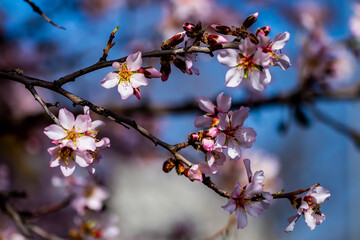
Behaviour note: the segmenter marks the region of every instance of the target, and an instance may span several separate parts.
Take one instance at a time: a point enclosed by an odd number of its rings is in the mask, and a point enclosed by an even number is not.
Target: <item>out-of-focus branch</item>
[[[48,22],[52,25],[58,28],[65,30],[65,28],[57,24],[45,15],[39,7],[34,3],[30,0],[23,0],[26,2],[32,7],[33,11],[39,14],[44,20]]]
[[[235,219],[234,215],[231,215],[226,225],[218,231],[212,235],[204,239],[205,240],[225,239],[227,239],[224,237],[227,237],[230,230],[236,223],[236,217]]]
[[[354,129],[332,118],[314,106],[310,106],[308,107],[316,118],[320,121],[337,131],[352,139],[357,147],[360,148],[360,133]]]

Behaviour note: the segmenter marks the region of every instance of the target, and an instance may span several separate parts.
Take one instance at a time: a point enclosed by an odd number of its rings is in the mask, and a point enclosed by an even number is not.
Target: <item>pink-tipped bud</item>
[[[227,39],[226,40],[223,36],[217,35],[211,35],[207,36],[207,43],[212,46],[212,45],[216,45],[221,44],[228,42]]]
[[[248,36],[251,42],[256,45],[257,43],[258,45],[259,41],[257,37],[253,34],[249,34],[249,36]]]
[[[181,43],[184,39],[186,35],[186,32],[184,31],[182,32],[176,33],[174,36],[169,39],[165,40],[162,44],[162,49],[168,49],[172,47],[174,47]]]
[[[191,142],[195,142],[199,141],[200,137],[201,136],[197,133],[192,133],[188,135],[188,140]]]
[[[215,24],[212,24],[210,27],[216,31],[216,32],[227,35],[227,34],[231,33],[231,28],[227,26]]]
[[[252,26],[257,20],[258,15],[259,13],[257,12],[251,15],[247,18],[244,20],[243,25],[244,28],[248,28]]]
[[[142,67],[137,70],[138,73],[142,73],[144,74],[146,78],[160,78],[162,75],[158,70],[153,67],[149,67],[143,68]]]
[[[271,27],[269,26],[265,26],[261,28],[258,28],[255,34],[257,36],[260,34],[262,34],[266,36],[270,33],[271,29]]]
[[[183,25],[183,29],[187,32],[189,33],[193,33],[195,30],[195,25],[191,23],[187,22],[186,21]]]
[[[204,135],[209,137],[214,138],[218,135],[219,131],[217,127],[211,127],[211,128],[206,131],[205,131]]]

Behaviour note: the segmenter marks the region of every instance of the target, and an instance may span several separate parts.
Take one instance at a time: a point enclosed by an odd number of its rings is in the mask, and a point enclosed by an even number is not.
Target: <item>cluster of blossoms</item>
[[[239,50],[229,49],[221,50],[218,55],[218,61],[222,64],[231,67],[226,74],[226,86],[231,87],[237,87],[243,80],[254,89],[262,92],[272,79],[269,71],[270,66],[278,66],[284,70],[290,67],[290,60],[286,55],[277,53],[283,48],[290,38],[290,34],[288,32],[277,34],[272,41],[268,35],[270,31],[270,27],[265,27],[256,31],[255,35],[249,35],[243,39],[239,46]],[[211,27],[218,31],[229,28],[225,26],[213,25]],[[256,13],[253,17],[257,17]]]
[[[310,230],[315,229],[316,225],[320,225],[325,219],[325,215],[319,210],[325,200],[328,200],[330,196],[330,191],[320,186],[313,186],[306,195],[300,198],[296,198],[292,200],[292,204],[297,211],[296,215],[291,217],[288,219],[289,225],[285,230],[285,232],[292,232],[295,226],[295,222],[298,220],[301,215],[303,215],[306,222]]]
[[[234,111],[229,111],[231,106],[231,96],[220,93],[216,98],[217,105],[214,105],[207,97],[201,97],[198,101],[200,109],[208,113],[197,117],[196,118],[194,123],[196,127],[204,127],[209,128],[189,135],[189,142],[198,150],[203,151],[206,155],[206,164],[195,164],[189,169],[188,176],[191,180],[197,180],[202,181],[201,174],[213,173],[214,175],[218,170],[218,166],[222,165],[227,158],[229,158],[234,161],[239,160],[241,156],[241,148],[250,148],[256,139],[256,132],[251,128],[244,126],[244,122],[248,116],[248,112],[249,108],[243,107]]]
[[[59,110],[59,125],[53,124],[45,128],[44,132],[49,138],[53,140],[52,142],[56,146],[48,148],[48,152],[51,154],[50,167],[57,167],[59,166],[64,176],[69,176],[75,171],[75,162],[81,167],[87,168],[91,175],[95,172],[94,164],[98,163],[101,158],[100,151],[102,149],[110,146],[110,140],[105,137],[100,140],[96,138],[98,132],[97,127],[105,124],[100,120],[92,121],[90,116],[88,107],[84,107],[84,114],[80,114],[75,118],[73,114],[64,108]]]

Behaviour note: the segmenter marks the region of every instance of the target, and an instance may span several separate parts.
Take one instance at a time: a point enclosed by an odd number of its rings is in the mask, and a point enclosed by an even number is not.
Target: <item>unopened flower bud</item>
[[[163,168],[162,168],[165,173],[167,173],[171,171],[175,166],[174,160],[170,158],[171,159],[166,160],[163,165]]]
[[[161,69],[160,67],[161,79],[163,82],[167,81],[171,72],[171,64],[170,66],[171,57],[169,56],[162,56],[160,59]]]
[[[188,135],[188,140],[191,142],[195,142],[199,141],[200,137],[201,136],[197,133],[192,133]]]
[[[173,64],[180,70],[184,73],[188,73],[187,67],[185,61],[182,60],[178,58],[176,58],[173,60]]]
[[[182,162],[178,161],[177,160],[175,164],[176,168],[176,171],[178,175],[180,175],[184,174],[185,168]]]
[[[207,38],[207,44],[212,45],[222,44],[228,42],[227,39],[226,40],[223,36],[217,35],[208,35]]]
[[[137,88],[133,88],[133,93],[138,99],[139,101],[141,98],[141,96],[140,91],[141,91],[139,87]]]
[[[262,34],[266,36],[270,33],[271,29],[271,27],[269,26],[265,26],[261,28],[258,28],[255,34],[257,36],[259,35],[257,34]]]
[[[210,27],[216,31],[216,32],[227,35],[228,34],[231,32],[231,28],[227,26],[215,24],[212,24]]]
[[[252,26],[257,20],[258,14],[258,12],[255,13],[251,15],[247,18],[244,20],[243,25],[244,28],[248,28]]]
[[[204,133],[204,135],[209,137],[214,138],[218,135],[219,131],[217,127],[213,127],[209,129]]]
[[[183,25],[183,29],[188,33],[193,33],[195,30],[195,25],[191,23],[187,22],[186,21]]]
[[[258,45],[259,41],[257,37],[253,34],[249,34],[248,36],[251,42],[256,45],[257,43]]]
[[[207,151],[209,152],[213,151],[214,145],[215,145],[215,141],[213,139],[209,138],[203,138],[201,143],[203,148]]]
[[[169,39],[165,40],[162,44],[162,49],[168,49],[172,47],[174,47],[183,42],[185,35],[186,37],[186,32],[184,31],[182,32],[176,33],[174,36]]]

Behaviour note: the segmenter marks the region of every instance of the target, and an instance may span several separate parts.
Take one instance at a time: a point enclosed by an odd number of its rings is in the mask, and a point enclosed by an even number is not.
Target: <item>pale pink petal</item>
[[[96,142],[96,147],[101,149],[106,147],[110,147],[110,139],[106,137],[105,137],[100,140],[101,141]]]
[[[233,159],[240,158],[242,153],[241,154],[241,150],[240,146],[236,143],[235,143],[233,139],[229,139],[228,142],[228,154],[231,159]]]
[[[199,69],[195,67],[193,67],[191,68],[195,75],[199,76],[200,74]]]
[[[227,137],[226,136],[224,133],[219,133],[217,137],[218,137],[218,141],[217,142],[220,146],[224,147],[226,142]]]
[[[93,159],[90,153],[86,151],[75,151],[75,154],[74,159],[77,164],[81,167],[88,167]]]
[[[75,124],[75,131],[79,133],[83,133],[87,131],[91,128],[92,125],[90,116],[85,114],[83,115],[79,115],[76,117]]]
[[[236,208],[236,204],[234,200],[230,199],[229,199],[227,204],[223,206],[222,205],[222,209],[229,212],[230,214],[234,212]]]
[[[247,218],[247,216],[244,210],[240,208],[235,211],[234,215],[237,221],[237,227],[238,229],[242,229],[246,227],[248,223]]]
[[[93,130],[96,129],[101,126],[105,125],[106,124],[102,121],[100,120],[96,120],[92,122],[91,130],[92,128]]]
[[[121,97],[123,100],[128,98],[129,97],[133,94],[133,88],[129,82],[122,81],[118,86],[118,92],[120,93]]]
[[[83,136],[77,139],[77,145],[76,145],[80,151],[90,150],[91,151],[95,151],[96,147],[95,143],[95,139],[89,136]]]
[[[89,115],[90,113],[90,108],[88,106],[84,106],[83,108],[84,114]]]
[[[226,130],[229,126],[229,118],[228,113],[219,113],[218,116],[220,121],[219,126],[218,126],[220,130]]]
[[[252,176],[252,173],[250,164],[250,160],[248,159],[244,159],[243,161],[244,163],[248,178],[248,181],[251,182],[253,174]]]
[[[240,198],[242,192],[242,188],[240,184],[241,183],[237,183],[235,186],[235,187],[231,195],[233,199],[234,198]]]
[[[66,164],[62,162],[61,161],[60,168],[64,176],[67,177],[69,176],[74,172],[75,168],[75,162],[71,160],[70,161],[69,159],[68,164]]]
[[[245,208],[248,214],[254,217],[258,217],[262,215],[264,210],[262,204],[259,202],[252,202],[250,203],[245,205]]]
[[[215,143],[213,139],[205,138],[203,138],[202,141],[202,145],[205,150],[209,152],[211,152],[213,150],[214,146]]]
[[[264,209],[268,209],[269,208],[271,203],[273,199],[273,196],[268,192],[262,192],[262,196],[265,198],[262,202],[261,200],[261,203]]]
[[[226,80],[225,83],[227,87],[238,87],[241,82],[244,76],[243,70],[239,68],[232,68],[228,70],[225,77]]]
[[[285,33],[280,33],[275,36],[273,42],[272,46],[272,50],[279,50],[283,48],[288,41],[290,37],[290,34],[287,32],[283,32]]]
[[[249,108],[247,107],[241,106],[239,110],[237,110],[233,111],[232,118],[232,125],[237,126],[242,126],[245,120],[248,117],[249,113],[248,115]]]
[[[124,65],[118,62],[113,62],[112,66],[114,69],[118,69],[118,70],[122,69],[122,65]]]
[[[309,210],[305,212],[304,215],[305,222],[306,222],[309,228],[309,230],[314,230],[316,226],[316,225],[320,225],[325,219],[325,215],[323,214],[317,214],[313,211],[311,210]]]
[[[141,66],[143,62],[142,59],[142,55],[140,51],[137,52],[132,54],[131,54],[127,57],[126,61],[126,65],[129,71],[137,71]]]
[[[162,75],[158,70],[153,67],[149,67],[151,68],[147,68],[144,70],[150,73],[150,75],[146,77],[151,78],[160,78]]]
[[[59,140],[67,136],[67,132],[61,126],[54,124],[52,124],[44,129],[44,134],[48,136],[50,139],[55,140]]]
[[[220,51],[217,57],[218,61],[222,64],[230,67],[234,67],[238,65],[238,58],[239,54],[238,51],[237,51],[233,49],[228,49]]]
[[[59,156],[54,156],[53,154],[53,156],[49,163],[49,166],[53,168],[56,167],[58,167],[60,164],[60,160]]]
[[[71,112],[64,108],[63,108],[59,110],[59,119],[60,125],[64,128],[68,130],[71,130],[73,127],[75,123],[75,118],[73,114]]]
[[[256,141],[256,136],[257,136],[256,132],[251,128],[243,127],[236,131],[235,136],[240,146],[244,148],[251,148],[252,144]]]
[[[306,195],[314,197],[316,199],[316,203],[321,205],[325,200],[329,199],[330,195],[330,191],[320,186],[316,187],[312,187]]]
[[[115,87],[119,82],[120,80],[120,78],[118,74],[113,72],[111,72],[107,74],[104,79],[100,81],[101,86],[108,89],[111,88]]]
[[[299,219],[300,215],[294,215],[296,216],[289,217],[288,220],[289,224],[284,231],[287,232],[292,232],[295,226],[296,221]]]
[[[202,127],[209,127],[211,125],[212,121],[212,117],[206,116],[207,115],[203,115],[201,116],[197,116],[194,122],[195,127],[199,128]]]
[[[197,101],[198,104],[200,109],[208,113],[210,113],[214,114],[215,112],[215,107],[213,103],[206,97],[200,97]]]
[[[224,95],[223,91],[222,93],[219,94],[216,99],[217,105],[219,112],[224,113],[228,112],[231,106],[231,96],[229,95]]]
[[[279,66],[282,70],[286,70],[287,69],[291,66],[290,60],[287,55],[282,54],[272,59],[272,60],[275,66]]]
[[[144,75],[145,74],[140,73],[136,73],[134,74],[130,77],[130,81],[133,88],[137,88],[141,86],[145,86],[148,85],[148,82]]]

